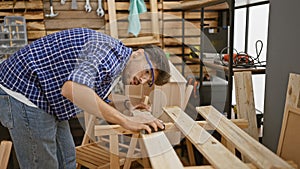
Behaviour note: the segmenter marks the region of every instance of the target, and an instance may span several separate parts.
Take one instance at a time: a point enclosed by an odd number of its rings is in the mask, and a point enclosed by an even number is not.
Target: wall
[[[279,1],[275,0],[270,0],[270,10],[269,27],[267,57],[266,82],[265,100],[264,123],[264,131],[263,144],[275,152],[276,151],[281,128],[282,118],[284,110],[285,99],[288,81],[289,73],[300,73],[300,65],[299,48],[300,30],[297,26],[299,23],[299,14],[298,9],[300,5],[300,0]]]
[[[4,0],[0,2],[0,22],[2,22],[5,16],[25,16],[27,27],[27,35],[29,43],[39,38],[57,31],[77,27],[87,27],[101,32],[105,32],[105,27],[108,20],[107,10],[105,10],[105,17],[100,17],[96,15],[96,10],[98,6],[98,0],[89,0],[92,7],[92,12],[86,12],[84,7],[86,0],[76,0],[77,4],[77,9],[71,9],[71,0],[66,0],[66,4],[61,4],[61,0],[53,0],[54,13],[58,13],[57,17],[49,18],[44,15],[50,13],[50,7],[49,0]],[[181,37],[182,33],[181,26],[182,14],[180,10],[175,10],[171,8],[171,6],[180,2],[172,0],[163,0],[165,1],[158,0],[158,11],[162,12],[162,8],[164,8],[164,17],[163,15],[164,24],[160,24],[160,29],[164,36],[164,41],[163,45],[170,56],[176,56],[169,59],[175,64],[178,69],[181,69],[181,55],[182,51],[181,46]],[[185,13],[185,45],[199,45],[200,43],[199,33],[201,12],[198,8],[197,10],[189,11]],[[204,23],[206,27],[215,27],[220,26],[219,16],[222,11],[226,10],[227,6],[225,3],[216,6],[205,8],[206,12],[204,14],[205,19]],[[118,18],[122,17],[126,19],[128,14],[129,2],[128,0],[116,0],[116,8],[120,8],[121,13],[116,14]],[[187,67],[196,75],[199,75],[199,64],[193,64],[189,62]],[[190,49],[186,46],[184,50],[185,56],[189,56]],[[107,8],[107,0],[102,0],[103,9]],[[146,4],[148,4],[149,0],[145,0]],[[126,25],[123,29],[127,29]]]

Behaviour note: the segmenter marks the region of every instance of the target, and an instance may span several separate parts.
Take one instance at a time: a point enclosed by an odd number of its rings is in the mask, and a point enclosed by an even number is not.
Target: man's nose
[[[145,78],[140,78],[139,80],[140,84],[145,84],[147,81],[147,79]]]

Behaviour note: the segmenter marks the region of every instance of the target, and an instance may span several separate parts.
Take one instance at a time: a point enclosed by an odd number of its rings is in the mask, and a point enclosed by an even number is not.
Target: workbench
[[[147,153],[146,155],[132,156],[136,148],[128,145],[130,156],[125,152],[125,157],[132,159],[135,158],[149,158],[151,164],[143,163],[154,169],[163,169],[198,168],[222,168],[226,169],[259,168],[297,168],[293,162],[287,162],[278,156],[245,132],[240,128],[247,128],[247,122],[243,119],[237,119],[229,120],[218,111],[211,106],[197,107],[197,111],[207,120],[203,121],[195,121],[177,106],[173,107],[168,107],[164,108],[164,112],[172,119],[173,123],[167,123],[165,131],[155,132],[151,134],[145,134],[137,132],[132,132],[123,128],[118,125],[95,126],[95,136],[101,136],[106,134],[119,135],[127,134],[139,135],[138,137],[134,137],[134,139],[138,138],[139,142],[143,146],[139,146],[141,152]],[[185,136],[209,162],[209,165],[201,166],[184,166],[164,133],[169,132],[176,132],[181,131]],[[222,135],[223,141],[221,142],[216,139],[212,136],[210,131],[217,131]],[[119,149],[115,147],[112,153],[116,161],[122,153],[124,155],[124,151],[122,152],[115,151]],[[248,163],[244,162],[236,156],[236,151],[238,151],[250,161]],[[123,149],[126,146],[122,145]]]

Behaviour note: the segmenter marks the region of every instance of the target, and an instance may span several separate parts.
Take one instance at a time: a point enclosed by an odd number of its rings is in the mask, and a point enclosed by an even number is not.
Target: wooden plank
[[[45,30],[45,26],[43,22],[38,22],[32,21],[34,22],[28,22],[26,23],[27,31],[36,30]]]
[[[163,16],[164,20],[168,20],[173,19],[171,20],[178,19],[182,19],[182,12],[170,11],[164,11]],[[201,12],[188,12],[190,11],[186,12],[185,11],[184,16],[185,20],[192,20],[190,19],[197,20],[201,20]],[[218,16],[218,13],[216,12],[205,12],[204,15],[204,19],[212,19],[216,18],[217,20]]]
[[[61,31],[62,30],[47,30],[47,35]],[[104,30],[101,30],[93,29],[99,32],[105,33]]]
[[[136,134],[139,132],[135,132],[125,129],[119,125],[95,125],[94,130],[95,137],[96,136],[101,136],[113,134]],[[241,128],[247,128],[248,126],[248,121],[243,119],[232,119],[231,121],[236,125],[240,127]],[[168,132],[168,131],[172,132],[179,131],[177,127],[174,128],[174,124],[172,123],[163,123],[165,124],[165,128],[164,132]],[[198,125],[199,125],[207,130],[212,130],[213,128],[205,121],[196,121]]]
[[[60,4],[60,1],[54,1],[53,4],[55,13],[57,10],[58,12],[65,11],[84,11],[85,13],[85,2],[83,1],[77,1],[77,8],[76,10],[72,10],[71,7],[71,0],[70,1],[66,1],[66,3],[64,5]],[[90,4],[92,8],[92,11],[90,13],[96,13],[96,9],[98,8],[98,3],[99,2],[91,0],[93,1],[90,1]],[[44,10],[46,11],[50,11],[50,6],[49,1],[45,1],[44,4]],[[86,12],[87,13],[88,15],[88,12]]]
[[[1,10],[8,9],[13,9],[14,4],[13,3],[12,1],[6,2],[8,1],[4,2],[6,1],[2,1],[1,3],[0,1],[0,8]]]
[[[35,40],[40,38],[44,36],[46,36],[46,31],[34,31],[31,30],[27,31],[27,36],[28,40]]]
[[[26,23],[27,22],[31,20],[42,20],[44,19],[44,15],[43,11],[35,11],[31,12],[25,12],[27,13],[21,12],[13,12],[15,13],[9,12],[0,12],[0,16],[2,17],[7,16],[22,16],[26,19]]]
[[[153,169],[175,169],[173,168],[179,169],[184,168],[182,163],[181,162],[172,146],[167,138],[164,133],[165,132],[154,132],[156,133],[148,134],[141,134],[142,139],[145,147]]]
[[[114,134],[116,135],[110,135],[110,169],[115,169],[120,167],[119,151],[118,142],[118,135]]]
[[[47,31],[50,30],[60,30],[73,28],[78,27],[87,27],[93,29],[101,28],[103,24],[104,23],[100,21],[102,20],[94,19],[76,19],[76,22],[74,22],[74,20],[63,19],[51,20],[50,19],[45,21],[45,24]]]
[[[177,9],[181,9],[180,6],[182,2],[180,1],[165,1],[164,0],[163,5],[164,10],[172,10],[176,9],[173,7],[180,7]],[[229,8],[229,7],[227,3],[221,3],[223,4],[219,4],[211,6],[205,8],[205,10],[224,10]],[[163,8],[162,7],[161,3],[160,5],[159,3],[159,9]],[[199,9],[201,8],[197,8],[195,9]]]
[[[203,165],[201,166],[186,166],[185,169],[213,169],[215,168],[209,165]],[[246,163],[247,166],[252,169],[257,169],[254,165],[250,163]],[[288,163],[296,168],[298,167],[293,163],[294,162],[289,161],[287,161]]]
[[[180,1],[179,4],[174,4],[174,6],[171,6],[168,8],[172,9],[189,10],[195,9],[203,7],[205,7],[215,4],[213,5],[218,4],[221,2],[225,2],[225,0],[194,0],[192,1]],[[222,6],[223,8],[223,5]]]
[[[150,9],[151,17],[151,26],[152,30],[151,33],[153,33],[153,39],[157,41],[152,43],[154,43],[154,44],[159,42],[159,24],[160,26],[159,22],[158,13],[157,0],[151,0],[149,1],[150,3],[150,7],[151,11]]]
[[[235,169],[249,168],[233,154],[209,133],[205,129],[200,126],[190,117],[178,107],[168,107],[163,109],[169,117],[173,120],[175,124],[181,131],[193,144],[202,154],[209,162],[213,167],[218,168],[224,168],[232,169],[237,168]]]
[[[197,107],[196,109],[210,124],[216,128],[216,129],[225,139],[230,141],[241,153],[243,155],[253,163],[256,167],[261,168],[284,168],[288,169],[293,167],[260,143],[235,125],[212,106],[204,106],[202,107]]]
[[[131,163],[134,159],[133,156],[134,158],[134,153],[136,149],[137,142],[139,137],[139,134],[133,134],[131,138],[130,144],[128,150],[128,151],[126,155],[125,163],[124,164],[123,169],[130,169]]]
[[[110,36],[115,37],[113,38],[118,38],[118,29],[116,14],[115,0],[108,0],[108,10],[109,20],[110,32]]]
[[[160,20],[163,19],[165,20],[163,21],[174,20],[178,20],[180,23],[182,18],[182,13],[180,12],[167,11],[162,13],[158,12],[158,16]],[[195,20],[200,21],[201,19],[201,12],[186,12],[185,15],[185,20],[188,21]],[[213,19],[218,20],[218,13],[216,12],[205,12],[204,15],[204,19],[207,20],[211,20]],[[119,12],[116,14],[116,18],[119,20],[127,20],[129,14],[128,11],[124,11],[126,12]],[[141,14],[140,17],[141,20],[148,19],[149,19],[150,16]],[[104,19],[107,21],[109,21],[109,19],[108,15],[105,15]]]
[[[101,22],[105,22],[102,20],[104,19],[100,17],[94,12],[86,13],[88,12],[76,10],[77,11],[60,11],[56,10],[56,12],[59,12],[59,16],[58,14],[55,18],[55,20],[62,19],[69,19],[71,20],[72,18],[75,23],[76,19],[97,19]],[[46,20],[51,20],[50,18],[46,18]],[[48,13],[47,11],[46,13]]]
[[[0,169],[6,169],[8,164],[9,159],[11,151],[12,143],[11,141],[1,141],[0,148]]]
[[[190,140],[186,139],[186,145],[188,154],[188,158],[191,166],[197,165],[196,164],[195,157],[193,148],[192,144]]]
[[[181,29],[182,27],[182,23],[179,21],[172,21],[174,20],[168,21],[168,20],[164,22],[164,27],[167,28],[171,28],[175,29],[173,28]],[[184,24],[184,29],[199,29],[200,27],[200,21],[185,21]],[[217,20],[206,20],[208,21],[204,21],[204,24],[208,25],[210,25],[206,27],[216,27],[217,25]],[[202,30],[198,30],[199,33]],[[200,33],[196,34],[199,35],[199,34]]]
[[[143,36],[145,37],[141,37],[131,38],[121,39],[121,40],[125,45],[130,46],[136,46],[150,44],[157,44],[160,42],[157,39],[152,36]]]
[[[286,160],[291,160],[297,164],[299,167],[300,165],[300,147],[299,140],[300,142],[300,137],[298,133],[300,129],[300,123],[299,125],[300,115],[300,108],[289,107],[285,113],[283,119],[282,128],[280,136],[280,140],[278,144],[277,154]]]
[[[14,5],[13,9],[24,9],[37,10],[41,10],[43,9],[43,5],[42,1],[16,1],[15,5]]]
[[[287,160],[293,160],[299,167],[300,165],[300,143],[299,145],[300,137],[298,133],[300,129],[299,121],[300,119],[300,100],[299,102],[300,96],[300,76],[299,74],[291,73],[289,76],[289,80],[286,95],[286,99],[285,106],[282,123],[281,131],[277,150],[277,154],[283,158]]]
[[[249,127],[246,129],[244,129],[247,133],[255,139],[258,140],[258,133],[256,117],[256,111],[255,107],[253,90],[252,79],[252,75],[251,71],[246,71],[244,72],[234,72],[235,89],[236,97],[236,102],[237,114],[239,119],[247,119],[249,122]]]

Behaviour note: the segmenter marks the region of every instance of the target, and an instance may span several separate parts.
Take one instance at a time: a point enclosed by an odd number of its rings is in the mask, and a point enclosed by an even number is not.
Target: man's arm
[[[108,104],[103,101],[92,89],[84,85],[79,84],[71,81],[66,81],[62,87],[62,95],[67,98],[80,108],[85,111],[94,115],[102,118],[109,122],[119,124],[125,128],[134,131],[147,130],[151,134],[150,124],[157,132],[157,127],[163,128],[163,126],[158,119],[153,118],[141,119],[136,119],[140,117],[132,117],[126,116],[121,113],[117,110]]]

